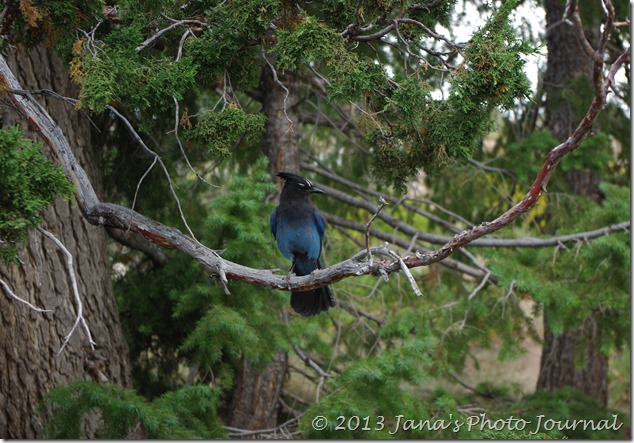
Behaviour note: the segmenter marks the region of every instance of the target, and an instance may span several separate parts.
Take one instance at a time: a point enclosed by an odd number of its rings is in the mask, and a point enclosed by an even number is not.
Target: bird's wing
[[[277,215],[277,208],[275,208],[272,212],[270,218],[270,231],[272,235],[276,238]]]
[[[322,268],[320,260],[323,245],[322,244],[323,239],[325,231],[325,225],[321,214],[315,206],[314,212],[314,216],[315,222],[319,236],[320,242],[320,248],[318,257],[316,262],[318,270]]]
[[[315,206],[313,214],[316,227],[319,235],[320,241],[321,242],[322,241],[324,236],[325,228],[324,222],[322,216],[319,211]]]

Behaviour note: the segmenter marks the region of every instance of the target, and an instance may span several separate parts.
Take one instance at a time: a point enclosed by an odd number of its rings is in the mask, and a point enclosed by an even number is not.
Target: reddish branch
[[[407,265],[411,267],[431,264],[448,257],[453,251],[483,236],[501,229],[520,217],[524,213],[528,212],[536,203],[542,192],[546,192],[547,185],[556,167],[563,157],[577,149],[583,140],[587,136],[601,111],[605,105],[608,91],[613,83],[616,72],[631,59],[629,47],[614,63],[605,78],[601,75],[595,75],[595,96],[586,115],[570,137],[562,143],[550,151],[545,162],[528,192],[521,201],[491,222],[486,222],[460,233],[438,250],[424,254],[420,254],[405,260]],[[595,72],[602,72],[602,63],[600,58],[595,64]],[[396,271],[396,266],[392,266]]]

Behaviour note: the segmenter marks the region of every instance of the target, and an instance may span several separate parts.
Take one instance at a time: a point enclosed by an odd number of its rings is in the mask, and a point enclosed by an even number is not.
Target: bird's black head
[[[312,193],[319,193],[324,194],[324,191],[314,186],[308,179],[292,173],[286,172],[281,172],[276,175],[285,180],[285,184],[281,193],[290,197],[297,197],[301,196],[306,197]]]

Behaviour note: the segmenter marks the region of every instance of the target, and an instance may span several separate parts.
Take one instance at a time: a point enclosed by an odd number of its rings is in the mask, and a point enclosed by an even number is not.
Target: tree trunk
[[[285,91],[276,81],[270,68],[266,65],[262,72],[259,88],[262,94],[263,111],[267,118],[265,132],[262,142],[262,150],[269,159],[269,170],[273,178],[279,171],[299,172],[299,126],[295,108],[298,100],[296,92],[296,83],[292,75],[280,76],[279,80],[287,90]],[[244,358],[242,367],[236,381],[236,389],[233,396],[230,425],[237,428],[251,430],[273,428],[278,424],[278,406],[281,390],[287,370],[287,353],[278,352],[269,366],[259,372]]]
[[[601,330],[596,314],[590,315],[579,328],[557,335],[553,334],[549,328],[548,313],[544,314],[545,335],[537,389],[556,391],[565,386],[570,386],[607,405],[607,377],[608,367],[607,356],[600,351],[601,339]],[[563,140],[568,137],[582,118],[580,111],[574,108],[564,91],[581,76],[591,79],[592,65],[578,41],[571,26],[564,24],[555,25],[563,16],[565,2],[560,0],[546,0],[544,4],[546,11],[547,41],[548,52],[547,69],[544,81],[547,93],[546,106],[546,125],[556,138]],[[599,178],[593,171],[570,170],[566,175],[566,181],[573,192],[586,196],[599,203],[601,196],[598,188]]]
[[[72,254],[84,316],[97,345],[93,352],[81,327],[76,330],[65,349],[57,355],[76,318],[77,308],[72,295],[65,257],[52,241],[35,230],[20,250],[20,265],[0,266],[0,277],[9,284],[15,294],[39,307],[54,310],[47,314],[38,313],[3,294],[0,298],[0,438],[43,439],[43,421],[36,409],[43,396],[53,387],[88,379],[103,383],[112,383],[129,386],[131,381],[126,345],[121,329],[111,283],[104,230],[87,223],[75,203],[59,200],[44,212],[44,228],[54,233]],[[41,46],[29,49],[19,45],[11,52],[8,62],[24,88],[47,88],[66,96],[76,96],[61,60]],[[100,184],[100,173],[96,168],[90,141],[90,127],[87,119],[70,105],[56,100],[42,100],[43,105],[64,131],[78,159],[96,185]],[[1,114],[3,126],[20,123],[24,130],[28,129],[9,108]],[[85,430],[90,434],[91,430],[89,425]]]
[[[595,314],[585,319],[581,327],[560,335],[555,335],[546,327],[544,339],[545,343],[542,354],[538,384],[538,389],[550,391],[556,391],[565,386],[569,386],[607,405],[607,357],[600,351],[601,341],[601,327]],[[549,325],[545,314],[545,326]]]
[[[241,371],[236,378],[236,389],[233,396],[233,402],[230,422],[232,427],[251,430],[275,428],[278,423],[278,402],[287,369],[287,353],[277,352],[272,361],[263,371],[256,370],[247,360],[243,358]]]

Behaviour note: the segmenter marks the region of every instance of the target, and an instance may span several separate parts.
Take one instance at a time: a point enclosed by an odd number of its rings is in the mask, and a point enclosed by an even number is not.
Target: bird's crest
[[[281,172],[276,175],[286,181],[293,181],[301,184],[302,183],[312,189],[313,185],[308,179],[293,173],[285,172]]]

